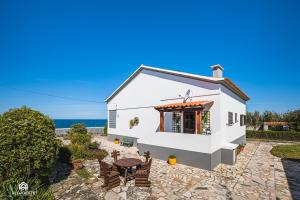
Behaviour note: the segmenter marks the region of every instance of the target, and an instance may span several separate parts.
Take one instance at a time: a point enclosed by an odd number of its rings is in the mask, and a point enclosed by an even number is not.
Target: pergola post
[[[160,111],[160,132],[164,132],[164,112],[162,111]]]
[[[201,134],[202,130],[201,132],[202,126],[201,128],[202,121],[201,110],[197,110],[196,113],[196,129],[195,133],[197,134]]]

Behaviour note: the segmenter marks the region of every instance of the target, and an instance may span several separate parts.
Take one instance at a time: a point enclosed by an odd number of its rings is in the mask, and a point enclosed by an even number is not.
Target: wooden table
[[[134,177],[134,174],[130,175],[128,175],[128,169],[132,169],[130,168],[138,166],[142,164],[142,161],[140,159],[132,158],[123,158],[125,159],[120,159],[115,162],[114,161],[114,165],[123,169],[125,169],[124,181],[124,185],[126,185],[127,181],[127,179],[132,178],[130,177]]]

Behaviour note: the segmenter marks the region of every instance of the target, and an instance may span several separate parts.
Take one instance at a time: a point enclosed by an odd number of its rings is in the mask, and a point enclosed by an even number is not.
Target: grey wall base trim
[[[220,149],[212,153],[213,154],[190,151],[179,149],[150,145],[141,143],[137,144],[137,138],[132,137],[128,137],[114,134],[108,134],[108,140],[113,142],[115,138],[118,138],[121,142],[124,137],[132,139],[134,142],[134,146],[137,146],[139,150],[139,154],[142,155],[147,151],[150,151],[151,157],[167,161],[170,155],[175,155],[178,163],[195,167],[208,170],[212,170],[221,163],[232,165],[235,164],[235,154],[234,150],[228,149]],[[242,137],[237,139],[237,141],[243,142],[245,138]]]
[[[127,138],[133,140],[134,142],[133,146],[137,146],[137,138],[133,137],[122,136],[120,135],[112,134],[108,134],[108,141],[114,141],[115,138],[118,138],[121,142],[123,138]]]
[[[244,135],[232,141],[231,143],[238,144],[246,144],[246,135]]]
[[[139,152],[141,156],[146,151],[150,151],[151,155],[151,157],[167,161],[169,156],[171,155],[175,155],[178,163],[187,165],[195,167],[209,170],[213,170],[220,162],[221,164],[221,150],[217,150],[217,151],[211,154],[197,152],[170,148],[144,144],[139,143],[138,146]]]
[[[232,165],[235,164],[235,151],[230,149],[222,149],[221,152],[221,162],[224,164]]]

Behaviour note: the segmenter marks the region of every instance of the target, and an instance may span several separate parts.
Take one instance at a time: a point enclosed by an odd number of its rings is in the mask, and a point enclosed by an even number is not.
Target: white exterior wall
[[[108,102],[108,110],[112,110],[117,109],[116,129],[108,128],[108,133],[111,134],[121,135],[140,138],[145,134],[150,134],[159,131],[159,112],[153,108],[154,106],[176,102],[182,102],[182,100],[176,100],[160,101],[165,99],[178,98],[181,94],[183,97],[189,88],[191,92],[190,96],[213,94],[218,94],[216,95],[192,98],[192,101],[205,100],[210,100],[214,102],[210,109],[211,125],[212,134],[220,130],[221,126],[220,119],[220,85],[192,79],[156,72],[144,69],[132,80],[115,96]],[[170,113],[165,113],[165,132],[172,132],[172,117]],[[129,121],[135,117],[139,117],[139,125],[129,129]]]
[[[246,126],[240,126],[240,116],[241,114],[246,115],[246,102],[239,97],[223,86],[221,86],[221,105],[220,103],[221,109],[221,127],[225,142],[231,142],[237,139],[246,134]],[[233,125],[228,125],[228,112],[232,112],[233,114]],[[238,122],[235,123],[235,113],[239,114],[238,115]]]

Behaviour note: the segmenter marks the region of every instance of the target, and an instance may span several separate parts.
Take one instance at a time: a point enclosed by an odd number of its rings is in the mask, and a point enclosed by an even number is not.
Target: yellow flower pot
[[[119,144],[119,140],[117,139],[115,139],[114,142],[114,144]]]
[[[176,163],[176,158],[168,158],[168,163],[171,165],[175,165]]]

